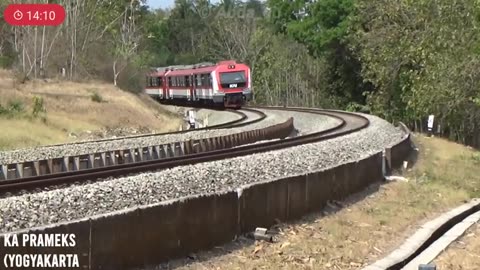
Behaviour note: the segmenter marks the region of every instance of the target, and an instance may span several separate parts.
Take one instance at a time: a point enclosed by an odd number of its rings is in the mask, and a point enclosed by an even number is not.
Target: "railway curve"
[[[230,158],[175,167],[157,172],[151,172],[57,190],[28,194],[0,199],[0,233],[23,232],[35,233],[49,231],[87,232],[87,236],[79,239],[92,269],[111,268],[124,268],[128,266],[143,266],[148,259],[150,264],[176,256],[181,256],[199,247],[208,248],[213,244],[218,245],[257,226],[268,227],[270,221],[286,218],[291,219],[301,215],[312,206],[320,207],[323,201],[333,196],[342,196],[351,189],[340,187],[354,185],[358,188],[365,183],[381,178],[380,161],[382,150],[398,145],[402,148],[407,147],[409,136],[400,128],[395,128],[388,122],[373,116],[347,113],[351,118],[343,116],[339,127],[323,135],[323,141],[314,141],[311,134],[294,138],[311,138],[295,146],[294,140],[287,139],[289,146],[251,155],[237,156]],[[346,112],[324,111],[334,117]],[[104,242],[110,242],[114,245],[104,246]],[[117,236],[126,233],[126,238]],[[249,149],[243,146],[237,149]]]
[[[305,112],[315,114],[319,114],[339,120],[339,124],[327,129],[298,137],[287,138],[293,127],[293,119],[290,123],[286,122],[282,129],[278,127],[272,131],[278,136],[272,136],[268,139],[286,138],[282,140],[269,141],[241,146],[227,143],[227,146],[231,146],[236,148],[228,147],[201,152],[189,150],[186,155],[121,164],[83,170],[71,171],[36,176],[19,179],[0,181],[0,194],[4,194],[24,190],[32,190],[55,185],[99,180],[112,177],[117,177],[151,171],[162,170],[175,167],[236,157],[243,156],[306,144],[325,140],[345,135],[368,127],[370,121],[365,117],[357,114],[339,111],[317,109],[295,108],[271,107],[251,107],[244,110],[256,111],[254,109],[271,109],[288,111]],[[256,140],[250,140],[245,143],[252,143]],[[191,149],[193,145],[190,141]]]

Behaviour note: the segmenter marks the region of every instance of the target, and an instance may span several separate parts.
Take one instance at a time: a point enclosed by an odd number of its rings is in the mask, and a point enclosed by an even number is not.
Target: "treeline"
[[[148,10],[143,1],[59,0],[67,8],[67,21],[60,27],[14,28],[0,24],[0,64],[11,66],[26,76],[51,76],[58,73],[59,68],[66,68],[68,78],[74,79],[94,77],[117,82],[121,88],[140,91],[144,80],[143,73],[148,67],[233,59],[247,63],[252,67],[256,103],[278,105],[338,108],[373,113],[394,122],[403,121],[416,130],[425,130],[427,115],[434,114],[442,134],[465,144],[480,146],[480,42],[479,37],[480,1],[438,0],[290,0],[245,1],[225,0],[215,5],[206,0],[177,0],[171,10]],[[12,1],[0,0],[3,6]]]
[[[13,27],[7,24],[2,18],[0,22],[0,66],[14,68],[22,79],[49,77],[61,75],[71,80],[94,78],[101,78],[111,81],[115,84],[121,79],[125,85],[133,78],[137,81],[137,77],[131,77],[131,71],[137,70],[143,37],[146,32],[145,25],[149,12],[142,2],[134,0],[117,0],[113,1],[95,0],[20,1],[0,0],[0,10],[2,14],[7,5],[13,3],[57,3],[62,5],[66,12],[66,18],[62,25],[55,27],[51,26],[27,27]]]

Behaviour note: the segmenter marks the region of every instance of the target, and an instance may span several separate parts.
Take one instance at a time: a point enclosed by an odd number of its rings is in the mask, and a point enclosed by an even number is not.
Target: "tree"
[[[368,101],[375,112],[391,120],[402,120],[416,123],[417,127],[422,125],[422,120],[429,114],[435,114],[442,127],[454,138],[462,142],[473,141],[479,145],[479,134],[480,108],[475,101],[480,93],[478,80],[480,73],[480,59],[477,51],[480,38],[478,27],[479,1],[455,1],[441,0],[435,1],[383,0],[379,3],[363,0],[358,3],[358,14],[353,25],[351,40],[363,64],[363,77],[375,85],[377,90],[368,96]]]

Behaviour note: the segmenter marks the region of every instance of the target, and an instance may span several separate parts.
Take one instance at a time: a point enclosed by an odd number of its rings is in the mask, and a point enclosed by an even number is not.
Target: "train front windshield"
[[[221,87],[224,88],[236,88],[245,87],[246,85],[246,80],[245,71],[240,71],[238,72],[230,72],[220,73],[220,79]]]
[[[221,81],[222,84],[227,84],[242,83],[246,82],[246,80],[245,71],[241,71],[237,72],[232,72],[220,73]]]

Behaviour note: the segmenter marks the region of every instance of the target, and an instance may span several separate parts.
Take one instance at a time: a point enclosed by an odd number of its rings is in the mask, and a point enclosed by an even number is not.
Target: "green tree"
[[[345,107],[348,103],[359,104],[365,104],[364,92],[372,90],[370,84],[364,84],[361,75],[361,64],[356,57],[349,49],[349,43],[347,36],[352,14],[354,10],[353,0],[321,0],[313,2],[301,0],[292,1],[270,0],[268,5],[272,10],[271,17],[271,21],[274,27],[277,32],[284,33],[307,46],[311,54],[319,58],[324,58],[329,68],[327,69],[328,81],[329,86],[327,90],[335,99],[336,106]]]
[[[479,1],[451,1],[447,0],[429,1],[390,0],[376,1],[361,0],[358,4],[358,14],[353,25],[351,40],[361,59],[364,68],[362,73],[365,79],[373,83],[377,89],[368,96],[368,101],[374,112],[394,121],[401,120],[416,123],[417,128],[423,125],[422,120],[430,114],[435,114],[444,131],[450,134],[456,140],[480,144],[479,137],[480,108],[475,101],[480,93],[479,77],[480,73],[480,58],[477,52],[480,36],[478,29],[479,23]]]

